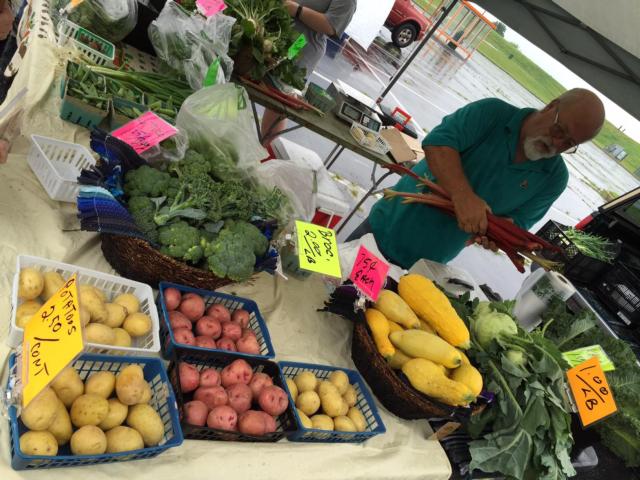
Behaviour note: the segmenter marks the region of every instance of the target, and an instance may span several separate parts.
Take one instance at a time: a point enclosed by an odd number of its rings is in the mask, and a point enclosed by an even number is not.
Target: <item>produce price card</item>
[[[208,18],[218,13],[226,8],[226,3],[222,0],[197,0],[196,3],[199,11]]]
[[[389,268],[389,265],[361,245],[357,254],[351,273],[349,277],[357,288],[368,297],[376,302],[380,291],[384,286]]]
[[[302,221],[296,221],[297,239],[298,255],[300,268],[306,270],[334,277],[341,278],[341,271],[335,232],[331,229]]]
[[[613,395],[599,361],[595,356],[585,362],[567,371],[567,377],[578,411],[582,425],[586,427],[616,412],[617,408]]]
[[[600,345],[594,345],[585,347],[562,353],[563,357],[572,368],[595,356],[598,358],[603,371],[611,371],[615,370],[615,366],[606,353]]]
[[[24,330],[22,376],[23,389],[22,396],[22,403],[24,408],[63,370],[82,352],[84,347],[80,319],[77,283],[77,275],[73,275],[59,291],[48,300],[26,325]]]
[[[129,122],[120,128],[112,132],[113,136],[123,141],[129,145],[139,154],[145,151],[177,133],[177,129],[173,126],[149,110],[139,117]]]
[[[307,40],[304,34],[300,34],[300,35],[289,48],[287,54],[288,59],[292,59],[298,56],[300,52],[307,44]]]

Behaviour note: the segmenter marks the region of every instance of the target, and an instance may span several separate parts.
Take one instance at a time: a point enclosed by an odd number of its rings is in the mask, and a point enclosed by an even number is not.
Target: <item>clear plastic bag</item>
[[[219,84],[229,80],[233,67],[233,62],[227,55],[231,32],[235,19],[221,14],[215,15],[207,19],[198,15],[192,15],[174,2],[169,0],[158,17],[149,27],[148,33],[152,44],[159,58],[178,71],[183,73],[191,87],[195,90],[202,88],[207,78],[209,84]],[[211,79],[210,69],[218,65],[223,68],[215,70]]]
[[[187,134],[190,148],[217,160],[216,176],[222,180],[232,180],[237,178],[238,169],[245,171],[257,167],[262,159],[266,158],[268,154],[259,141],[249,100],[245,89],[233,83],[227,83],[204,88],[194,93],[185,100],[178,114],[176,124],[178,128]]]
[[[77,6],[72,7],[70,0],[57,0],[55,9],[59,12],[65,10],[69,20],[112,42],[118,42],[128,35],[136,26],[138,13],[137,0],[85,0]]]
[[[183,159],[188,148],[188,139],[186,134],[182,131],[179,128],[177,133],[159,144],[154,146],[139,155],[152,165],[161,165],[170,162],[177,162]]]

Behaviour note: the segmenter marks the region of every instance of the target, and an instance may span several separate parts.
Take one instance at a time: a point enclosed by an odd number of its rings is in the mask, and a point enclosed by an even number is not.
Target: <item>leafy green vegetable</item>
[[[69,20],[104,38],[114,42],[120,41],[130,33],[136,25],[137,15],[136,3],[131,0],[85,0],[71,10],[68,16]],[[67,6],[71,0],[56,0],[55,9],[59,10]]]
[[[516,334],[518,329],[516,324],[512,318],[506,314],[491,310],[482,301],[475,312],[475,319],[473,326],[476,340],[481,346],[486,348],[493,339],[498,337],[503,334]]]
[[[206,245],[204,251],[209,269],[216,275],[222,278],[227,277],[235,281],[244,281],[252,276],[256,259],[254,242],[249,238],[228,228],[224,228],[216,238]]]
[[[593,345],[600,345],[617,368],[605,374],[619,410],[617,414],[593,426],[601,437],[603,444],[625,461],[626,465],[630,467],[640,466],[640,406],[638,402],[640,395],[640,367],[637,363],[636,355],[626,342],[608,335],[603,329],[598,327],[594,314],[589,310],[584,310],[576,315],[568,312],[565,303],[558,299],[553,299],[542,317],[545,322],[551,322],[547,331],[548,337],[558,345],[563,352]]]
[[[613,250],[614,244],[605,238],[603,237],[591,234],[573,228],[569,228],[563,232],[581,253],[587,256],[607,263],[611,263],[615,257]]]
[[[482,372],[486,389],[496,394],[496,403],[472,418],[468,430],[475,440],[470,443],[471,460],[470,469],[499,473],[509,479],[562,479],[575,474],[569,455],[573,443],[570,426],[569,407],[564,391],[564,370],[567,366],[558,349],[541,332],[527,333],[516,326],[515,332],[501,316],[491,339],[480,343],[477,333],[477,324],[479,319],[505,314],[488,310],[486,303],[480,305],[480,318],[471,320],[472,348],[469,353]],[[493,309],[506,310],[505,305],[492,304]]]

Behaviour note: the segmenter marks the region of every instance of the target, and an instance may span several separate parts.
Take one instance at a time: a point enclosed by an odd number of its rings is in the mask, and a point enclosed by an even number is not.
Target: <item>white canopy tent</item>
[[[640,118],[640,35],[638,31],[640,24],[640,1],[633,0],[474,0],[480,7],[484,8],[518,33],[553,57],[636,118]]]

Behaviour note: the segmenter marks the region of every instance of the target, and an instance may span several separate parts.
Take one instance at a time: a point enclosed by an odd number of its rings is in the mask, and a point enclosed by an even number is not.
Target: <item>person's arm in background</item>
[[[4,40],[8,37],[12,30],[14,18],[13,12],[9,3],[9,0],[0,0],[0,41]]]
[[[313,30],[328,36],[335,36],[336,32],[335,28],[333,27],[324,13],[319,12],[307,7],[303,7],[298,19],[300,21]],[[299,4],[293,1],[285,1],[284,3],[291,17],[295,17],[299,6]]]
[[[352,19],[356,9],[356,0],[332,0],[330,5],[326,12],[322,13],[305,6],[304,5],[297,19],[311,29],[328,36],[333,37],[340,37],[348,26]],[[295,18],[298,11],[299,3],[293,1],[285,0],[284,4],[291,16]]]

